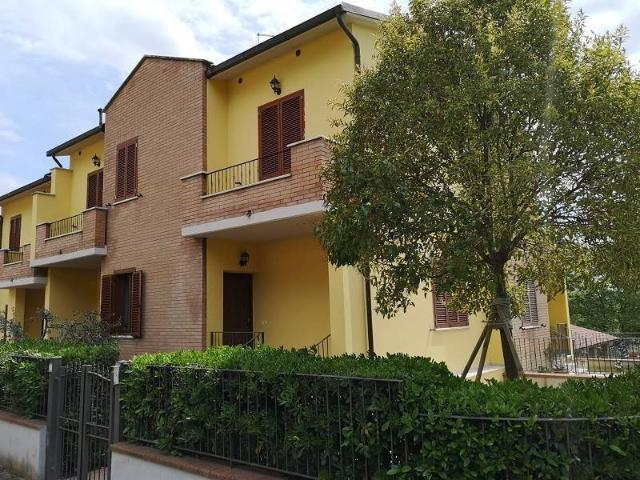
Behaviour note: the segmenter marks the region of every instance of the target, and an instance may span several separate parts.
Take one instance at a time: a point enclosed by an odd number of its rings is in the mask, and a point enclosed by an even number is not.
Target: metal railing
[[[0,381],[0,409],[31,417],[46,418],[48,405],[49,371],[50,359],[25,355],[11,354],[10,358],[14,363],[9,368],[5,367],[4,373],[20,370],[25,374],[30,369],[29,376],[22,380],[18,377]]]
[[[4,254],[3,263],[5,265],[9,264],[14,263],[22,262],[24,257],[24,247],[20,247],[20,249],[16,251],[10,250],[5,250]]]
[[[237,188],[254,184],[262,180],[286,174],[290,172],[291,168],[291,157],[290,148],[271,155],[261,157],[206,173],[206,194],[208,195],[220,193]]]
[[[625,336],[621,337],[615,337],[605,334],[599,336],[585,336],[577,335],[570,338],[565,336],[555,336],[536,338],[513,338],[525,371],[534,372],[569,373],[580,374],[607,374],[623,372],[640,366],[640,337]]]
[[[210,334],[210,347],[233,346],[245,346],[253,348],[264,344],[264,332],[245,331],[243,332],[221,331],[212,331]]]
[[[375,379],[324,375],[290,374],[266,375],[258,372],[167,366],[151,366],[155,405],[147,403],[146,414],[128,413],[136,411],[135,398],[131,397],[132,404],[123,401],[124,437],[129,440],[155,445],[166,436],[161,418],[182,418],[185,409],[198,405],[198,412],[206,408],[206,422],[196,419],[174,423],[171,450],[183,453],[228,460],[234,463],[254,466],[303,478],[372,478],[408,456],[411,449],[420,449],[408,437],[402,442],[396,422],[391,420],[396,413],[392,406],[402,384],[400,380]],[[187,385],[195,385],[203,396],[193,398]],[[365,454],[356,445],[360,441],[368,443]],[[178,395],[188,403],[181,405],[175,401]],[[122,389],[127,389],[126,371]],[[206,406],[201,405],[202,397],[207,399]]]
[[[47,239],[63,235],[82,231],[83,225],[83,214],[81,213],[76,215],[55,221],[47,224],[47,233],[46,237]]]
[[[326,358],[330,356],[330,343],[331,333],[322,339],[318,342],[310,347],[309,348],[313,354],[322,358]]]

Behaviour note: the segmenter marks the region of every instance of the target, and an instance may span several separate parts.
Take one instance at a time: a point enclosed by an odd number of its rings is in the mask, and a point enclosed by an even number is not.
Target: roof
[[[618,339],[615,336],[602,332],[575,325],[571,325],[571,335],[574,340],[576,340],[576,346],[580,348],[590,346]]]
[[[12,191],[1,196],[0,197],[0,203],[10,198],[21,194],[29,191],[39,186],[49,183],[51,178],[51,174],[47,173],[41,178]]]
[[[62,154],[63,155],[71,153],[67,151],[70,147],[75,146],[99,134],[104,133],[104,124],[95,127],[53,148],[46,152],[46,156],[50,157],[56,155]]]
[[[207,71],[207,77],[210,78],[268,50],[325,23],[334,19],[338,16],[344,14],[351,14],[375,20],[382,20],[386,15],[375,11],[369,10],[346,3],[341,3],[337,5],[265,41],[228,59],[217,65],[211,65]]]
[[[152,59],[156,59],[172,61],[176,61],[199,62],[204,64],[207,66],[211,65],[210,61],[203,59],[183,57],[166,56],[154,55],[144,55],[109,100],[104,107],[105,112],[127,84],[146,60]]]

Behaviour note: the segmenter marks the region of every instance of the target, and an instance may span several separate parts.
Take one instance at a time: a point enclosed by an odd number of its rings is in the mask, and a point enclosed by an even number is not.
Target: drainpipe
[[[364,279],[365,283],[365,301],[367,328],[368,348],[368,352],[370,356],[375,355],[374,342],[374,337],[372,317],[371,285],[371,284],[368,272]]]
[[[357,73],[361,68],[361,60],[360,47],[358,41],[349,28],[348,28],[343,19],[344,12],[336,12],[336,19],[339,25],[352,42],[354,54],[354,62]]]
[[[52,157],[55,162],[58,166],[58,167],[63,168],[62,164],[60,162],[56,157],[55,155],[52,155]]]
[[[99,120],[99,127],[103,128],[103,108],[98,108]]]

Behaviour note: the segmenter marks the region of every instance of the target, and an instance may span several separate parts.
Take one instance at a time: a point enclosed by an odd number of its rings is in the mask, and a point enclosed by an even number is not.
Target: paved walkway
[[[0,465],[0,480],[23,480],[22,477],[19,477],[8,472]]]

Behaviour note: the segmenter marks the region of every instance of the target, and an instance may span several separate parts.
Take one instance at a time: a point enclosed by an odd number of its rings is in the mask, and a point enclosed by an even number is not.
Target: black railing
[[[243,332],[219,331],[210,332],[210,347],[233,346],[245,346],[253,348],[264,344],[264,332],[245,331]]]
[[[2,374],[10,376],[0,383],[0,409],[31,417],[42,418],[47,418],[49,374],[49,367],[50,359],[25,355],[11,354],[7,360],[12,363],[3,365]]]
[[[604,333],[599,335],[576,335],[570,338],[563,336],[555,336],[536,338],[518,338],[514,339],[524,370],[531,372],[547,372],[589,374],[606,374],[623,372],[640,366],[640,337],[623,336],[619,338]]]
[[[52,222],[47,225],[47,238],[51,238],[59,236],[78,232],[82,231],[83,225],[83,213]]]
[[[255,466],[304,478],[373,478],[406,458],[411,449],[420,449],[408,435],[403,442],[392,405],[402,384],[400,380],[390,380],[332,376],[328,375],[285,374],[267,375],[258,372],[163,366],[149,367],[155,383],[149,387],[157,404],[145,403],[144,414],[138,415],[135,395],[128,396],[131,403],[123,402],[124,435],[126,439],[155,445],[161,442],[173,451],[228,460],[234,463]],[[193,407],[206,416],[206,421],[196,418],[184,420]],[[171,421],[171,445],[166,444],[166,429],[162,422]],[[198,389],[198,398],[192,395],[191,386]],[[126,399],[127,378],[127,371],[123,384]]]
[[[24,257],[24,247],[22,247],[16,251],[10,250],[6,250],[4,253],[3,264],[8,265],[6,264],[17,263],[22,262]]]
[[[291,167],[291,151],[288,149],[279,152],[209,172],[206,175],[206,194],[211,195],[254,184],[262,180],[283,175],[290,173]]]
[[[310,347],[309,348],[312,353],[322,358],[326,358],[330,356],[330,348],[331,344],[330,343],[331,335],[329,334],[322,339],[318,342]]]

